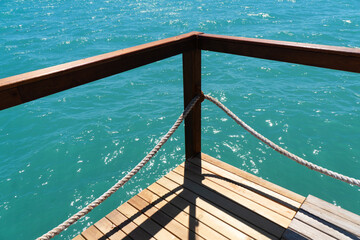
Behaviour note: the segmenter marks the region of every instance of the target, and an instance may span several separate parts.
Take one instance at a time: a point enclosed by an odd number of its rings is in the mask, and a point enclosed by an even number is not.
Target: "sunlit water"
[[[173,123],[182,111],[182,76],[181,55],[15,107],[0,112],[0,239],[33,239],[57,225],[100,195],[142,159]],[[1,0],[0,5],[0,78],[104,53],[192,31],[229,35],[352,47],[360,47],[360,5],[359,1],[198,1],[137,1],[29,0],[25,1]],[[360,178],[360,77],[356,74],[209,52],[202,52],[203,90],[222,101],[252,127],[281,146],[310,161],[343,174]],[[203,102],[202,145],[203,152],[305,196],[312,194],[360,215],[360,189],[309,170],[281,156],[245,132],[215,106],[208,102]],[[87,216],[61,234],[61,239],[70,239],[169,171],[184,160],[184,132],[182,126],[153,160],[121,190]]]

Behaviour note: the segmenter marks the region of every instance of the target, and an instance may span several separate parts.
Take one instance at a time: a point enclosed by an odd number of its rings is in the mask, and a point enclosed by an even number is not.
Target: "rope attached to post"
[[[287,151],[274,143],[257,132],[249,126],[239,118],[232,112],[216,99],[208,95],[205,95],[205,98],[212,102],[220,108],[230,117],[247,131],[255,137],[276,151],[285,156],[304,166],[308,167],[309,169],[314,170],[321,173],[331,177],[356,186],[360,187],[360,180],[343,175],[327,169],[307,161],[296,155]]]
[[[329,170],[309,162],[291,153],[277,145],[257,132],[240,119],[220,102],[214,98],[208,95],[205,95],[201,92],[200,96],[196,96],[188,105],[168,132],[164,135],[160,141],[148,154],[144,159],[124,177],[98,198],[78,212],[68,219],[56,227],[37,239],[38,240],[47,240],[52,238],[57,235],[80,219],[82,217],[99,205],[119,189],[137,173],[138,173],[145,164],[153,157],[172,135],[177,129],[195,105],[196,103],[201,102],[206,99],[212,102],[220,108],[237,123],[247,131],[261,141],[276,151],[300,164],[305,166],[311,169],[326,175],[350,184],[355,185],[360,187],[360,180],[343,175]]]
[[[143,160],[139,162],[137,166],[127,173],[127,175],[120,180],[108,190],[98,198],[78,212],[68,219],[56,227],[40,237],[36,240],[47,240],[52,238],[60,233],[67,228],[73,224],[88,213],[93,209],[99,205],[114,193],[126,183],[137,173],[138,173],[143,166],[153,157],[172,135],[178,128],[182,122],[193,108],[200,98],[200,96],[196,96],[188,105],[170,129],[162,138],[158,144],[153,148]]]

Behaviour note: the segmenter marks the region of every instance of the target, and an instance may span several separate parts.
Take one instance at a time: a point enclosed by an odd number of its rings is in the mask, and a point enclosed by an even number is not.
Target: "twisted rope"
[[[241,126],[247,131],[255,137],[276,151],[285,156],[304,166],[308,167],[309,169],[313,170],[342,181],[360,187],[360,180],[343,175],[314,164],[303,159],[291,153],[277,145],[257,132],[240,119],[220,102],[214,98],[208,95],[204,95],[205,99],[207,99],[212,102],[220,108],[237,123]]]
[[[62,223],[56,227],[40,237],[36,240],[47,240],[52,238],[57,235],[80,219],[82,217],[88,213],[93,209],[99,205],[114,193],[133,177],[137,173],[138,173],[143,166],[153,157],[172,135],[178,128],[182,122],[193,108],[200,98],[200,96],[196,96],[188,105],[170,129],[162,138],[158,144],[153,148],[143,160],[139,162],[137,166],[132,169],[127,175],[120,180],[108,190],[98,198],[78,212]]]

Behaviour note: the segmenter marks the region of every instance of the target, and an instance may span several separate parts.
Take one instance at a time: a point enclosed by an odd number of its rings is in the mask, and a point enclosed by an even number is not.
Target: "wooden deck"
[[[331,204],[313,196],[309,195],[292,221],[289,227],[285,232],[283,236],[284,239],[294,240],[311,239],[330,239],[328,240],[343,239],[351,240],[354,239],[360,239],[360,216]]]
[[[234,167],[202,153],[201,157],[195,158],[185,162],[116,209],[75,238],[76,240],[83,239],[209,239],[280,239],[306,198]]]

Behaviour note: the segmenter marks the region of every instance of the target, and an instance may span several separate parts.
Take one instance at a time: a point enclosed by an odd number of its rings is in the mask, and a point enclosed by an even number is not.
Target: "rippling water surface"
[[[182,76],[181,55],[168,59],[2,111],[0,117],[0,239],[32,239],[42,234],[58,224],[96,198],[125,174],[148,152],[173,123],[182,110]],[[26,0],[1,0],[0,5],[0,78],[92,56],[192,31],[229,35],[352,47],[360,47],[360,2],[354,1],[248,1],[184,1],[146,0],[142,1]],[[356,74],[209,52],[202,52],[202,70],[204,91],[221,100],[247,123],[281,146],[317,164],[350,176],[360,178],[360,77]],[[203,152],[306,196],[312,194],[360,215],[360,189],[309,170],[281,156],[247,134],[211,103],[205,102],[203,106],[202,144]],[[61,234],[61,239],[70,239],[176,166],[184,160],[184,134],[182,126],[152,161],[121,190],[86,217]]]

